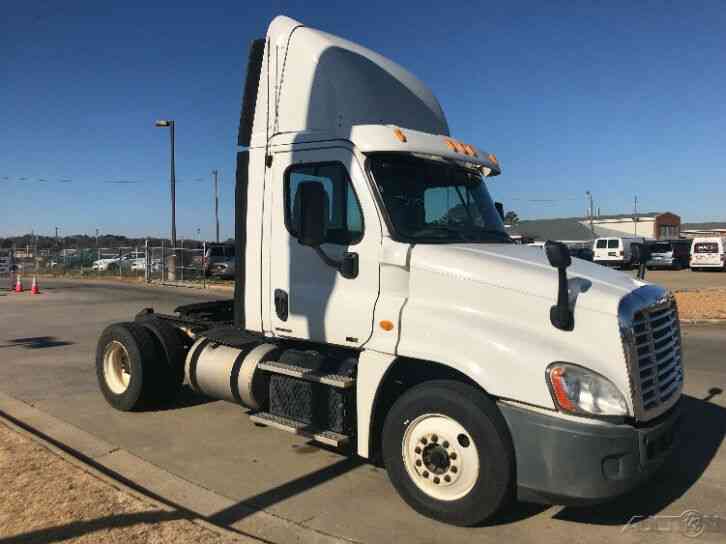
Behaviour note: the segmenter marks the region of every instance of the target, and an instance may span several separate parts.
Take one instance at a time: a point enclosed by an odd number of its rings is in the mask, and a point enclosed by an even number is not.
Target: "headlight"
[[[548,367],[546,374],[552,395],[557,405],[562,411],[581,415],[604,416],[624,416],[628,414],[628,408],[624,397],[615,385],[606,378],[593,371],[575,365],[563,363],[554,363]]]

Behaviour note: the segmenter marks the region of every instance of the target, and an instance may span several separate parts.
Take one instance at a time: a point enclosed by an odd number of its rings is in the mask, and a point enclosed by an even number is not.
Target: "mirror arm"
[[[314,246],[313,248],[326,265],[336,269],[341,275],[347,279],[351,279],[357,277],[358,273],[357,258],[357,254],[353,253],[346,253],[344,258],[341,260],[337,260],[332,258],[324,252],[320,246]],[[352,266],[346,266],[349,258],[355,261],[349,264]]]
[[[341,261],[338,261],[332,258],[325,253],[320,246],[314,246],[313,249],[318,254],[325,264],[333,268],[339,269],[342,263]]]
[[[569,306],[568,281],[566,271],[566,267],[562,267],[558,269],[558,287],[557,304],[551,307],[550,312],[550,319],[552,324],[557,328],[566,331],[572,331],[574,328],[574,316],[572,311]]]

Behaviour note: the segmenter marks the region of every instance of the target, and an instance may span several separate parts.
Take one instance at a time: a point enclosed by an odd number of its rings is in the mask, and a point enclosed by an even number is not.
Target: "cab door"
[[[352,151],[341,146],[321,149],[285,151],[274,153],[271,178],[272,214],[270,223],[268,317],[269,332],[275,335],[353,347],[361,346],[371,336],[374,307],[379,293],[379,268],[378,259],[381,242],[381,224],[363,171]],[[333,260],[341,260],[346,252],[357,255],[358,272],[355,277],[347,278],[324,261],[315,249],[301,245],[297,239],[292,215],[298,186],[305,181],[316,181],[321,183],[328,197],[328,229],[322,251]]]

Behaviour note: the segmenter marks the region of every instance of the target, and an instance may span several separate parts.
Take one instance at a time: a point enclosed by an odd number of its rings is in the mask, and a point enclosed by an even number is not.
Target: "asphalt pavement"
[[[95,382],[94,355],[98,335],[108,323],[129,320],[144,306],[170,313],[176,305],[230,297],[229,293],[96,282],[47,280],[40,296],[3,294],[0,299],[0,390],[127,451],[172,474],[236,501],[237,506],[216,513],[214,521],[235,525],[253,510],[263,510],[284,521],[351,542],[447,543],[516,542],[664,542],[688,541],[676,523],[670,531],[657,531],[647,522],[624,527],[634,516],[662,515],[680,516],[686,509],[726,517],[726,450],[721,446],[726,429],[726,326],[687,326],[683,328],[686,378],[681,446],[652,482],[613,503],[590,508],[572,508],[519,504],[493,525],[467,529],[448,526],[419,516],[399,499],[382,469],[310,444],[301,438],[250,423],[243,408],[221,401],[212,401],[185,390],[177,404],[169,409],[138,413],[117,413],[103,399]],[[726,520],[704,533],[699,540],[724,541]]]

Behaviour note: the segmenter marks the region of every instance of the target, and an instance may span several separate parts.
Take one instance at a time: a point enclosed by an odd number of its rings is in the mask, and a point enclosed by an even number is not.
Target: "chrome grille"
[[[649,419],[663,413],[678,400],[683,384],[683,374],[680,325],[675,299],[663,289],[655,286],[647,286],[635,291],[625,299],[621,305],[621,326],[631,378],[631,384],[636,415],[639,419]]]

